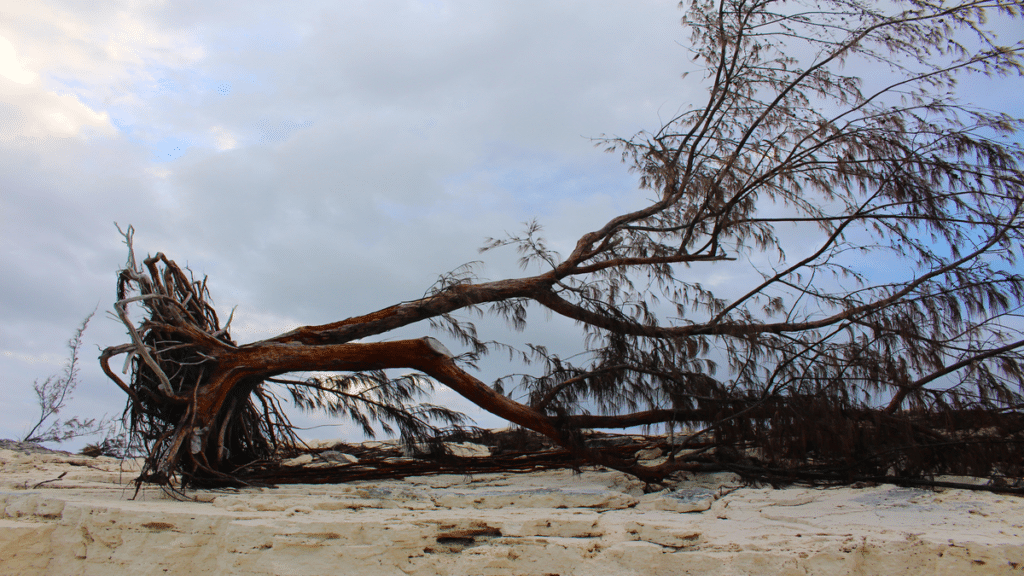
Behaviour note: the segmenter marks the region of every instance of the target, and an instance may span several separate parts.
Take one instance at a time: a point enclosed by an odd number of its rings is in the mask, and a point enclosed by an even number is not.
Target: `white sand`
[[[866,489],[757,489],[740,487],[737,477],[727,474],[700,476],[668,493],[642,495],[640,484],[617,472],[591,471],[575,476],[568,470],[519,475],[437,476],[335,485],[288,485],[281,488],[192,492],[200,502],[179,502],[150,487],[134,499],[130,481],[136,474],[113,459],[0,451],[0,575],[232,574],[283,575],[567,575],[800,574],[830,575],[849,574],[1024,574],[1024,498],[958,490],[936,492],[885,485]]]

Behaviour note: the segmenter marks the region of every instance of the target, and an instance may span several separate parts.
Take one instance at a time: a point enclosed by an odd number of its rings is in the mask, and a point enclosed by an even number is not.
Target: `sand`
[[[745,486],[734,474],[697,475],[662,493],[644,494],[640,483],[620,473],[605,470],[553,471],[525,474],[446,475],[334,485],[288,485],[274,489],[206,490],[189,492],[196,502],[178,501],[156,488],[146,488],[133,500],[134,461],[0,449],[0,575],[216,574],[295,575],[669,575],[1024,574],[1024,497],[952,489],[937,491],[882,485],[866,488],[761,488]]]

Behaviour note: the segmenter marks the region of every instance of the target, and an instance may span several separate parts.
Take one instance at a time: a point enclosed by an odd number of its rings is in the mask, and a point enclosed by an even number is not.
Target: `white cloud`
[[[210,130],[215,139],[217,149],[222,151],[236,148],[238,144],[237,137],[222,126],[215,126]]]
[[[0,140],[9,141],[19,137],[38,138],[79,136],[85,130],[100,134],[113,135],[114,129],[106,111],[98,111],[82,102],[76,94],[57,91],[46,87],[39,81],[39,74],[24,65],[24,58],[20,58],[14,45],[6,36],[0,35],[0,73],[6,80],[0,79],[0,105],[4,106],[0,113],[6,121],[0,124]],[[46,59],[32,58],[36,66],[45,67]],[[32,52],[31,44],[27,51]]]
[[[38,138],[59,137],[76,137],[84,134],[112,136],[115,132],[107,112],[97,112],[79,101],[75,95],[69,94],[60,95],[40,90],[4,90],[0,85],[0,101],[13,115],[17,120],[6,126],[0,127],[0,139],[9,141],[18,137]]]
[[[15,48],[7,38],[0,36],[0,74],[6,77],[12,81],[21,84],[28,84],[34,81],[38,78],[38,74],[32,71],[27,69],[18,61]]]

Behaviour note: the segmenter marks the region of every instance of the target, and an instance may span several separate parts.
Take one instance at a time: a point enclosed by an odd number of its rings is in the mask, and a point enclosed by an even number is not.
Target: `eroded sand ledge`
[[[790,489],[746,489],[729,474],[699,476],[667,493],[643,495],[640,484],[617,472],[591,470],[575,476],[570,472],[417,477],[401,481],[361,482],[344,485],[292,485],[274,489],[200,491],[192,493],[200,502],[179,502],[150,487],[133,500],[132,470],[113,459],[0,450],[0,575],[215,574],[219,575],[434,574],[482,575],[883,574],[1024,574],[1024,498],[958,490],[935,492],[884,485],[870,488]]]

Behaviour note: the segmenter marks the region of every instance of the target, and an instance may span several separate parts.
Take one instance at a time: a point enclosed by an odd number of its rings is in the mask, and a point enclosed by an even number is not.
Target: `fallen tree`
[[[793,2],[724,0],[690,2],[685,21],[692,31],[692,56],[704,67],[707,101],[667,121],[657,132],[599,141],[632,165],[651,202],[583,235],[565,258],[548,249],[535,223],[520,236],[488,241],[485,250],[514,245],[536,275],[493,281],[478,280],[467,267],[448,274],[423,297],[329,324],[308,327],[240,346],[219,322],[206,287],[160,253],[136,262],[131,227],[124,234],[130,258],[119,274],[116,312],[128,330],[131,342],[104,350],[102,368],[126,392],[132,439],[149,453],[143,480],[201,485],[243,482],[255,463],[272,462],[296,440],[274,390],[285,391],[298,406],[353,418],[370,431],[375,424],[394,425],[406,443],[440,442],[452,429],[471,432],[461,415],[444,407],[418,403],[439,382],[495,415],[547,437],[578,461],[607,466],[652,482],[712,463],[759,462],[762,469],[850,479],[958,474],[1008,478],[1024,475],[1024,374],[1021,370],[1023,278],[1019,273],[1024,201],[1023,153],[1018,142],[1022,120],[962,103],[954,90],[957,79],[970,74],[1020,75],[1022,44],[1000,46],[985,19],[1019,20],[1024,1],[867,3],[833,0]],[[583,353],[566,359],[534,345],[521,357],[543,369],[515,384],[529,394],[527,403],[511,399],[509,377],[487,385],[467,371],[480,356],[501,345],[482,341],[459,312],[481,310],[523,328],[529,306],[539,306],[580,325]],[[661,425],[681,428],[665,458],[653,464],[586,441],[590,429]],[[422,321],[469,348],[458,356],[433,337],[372,343],[364,340]],[[747,284],[717,295],[705,284],[710,272],[724,267],[740,269]],[[132,378],[126,383],[108,365],[121,353]],[[293,372],[333,373],[338,376],[293,380]],[[872,73],[868,79],[843,70],[858,67]],[[413,370],[412,374],[393,379],[388,369]],[[146,316],[139,324],[130,317],[133,306]]]

